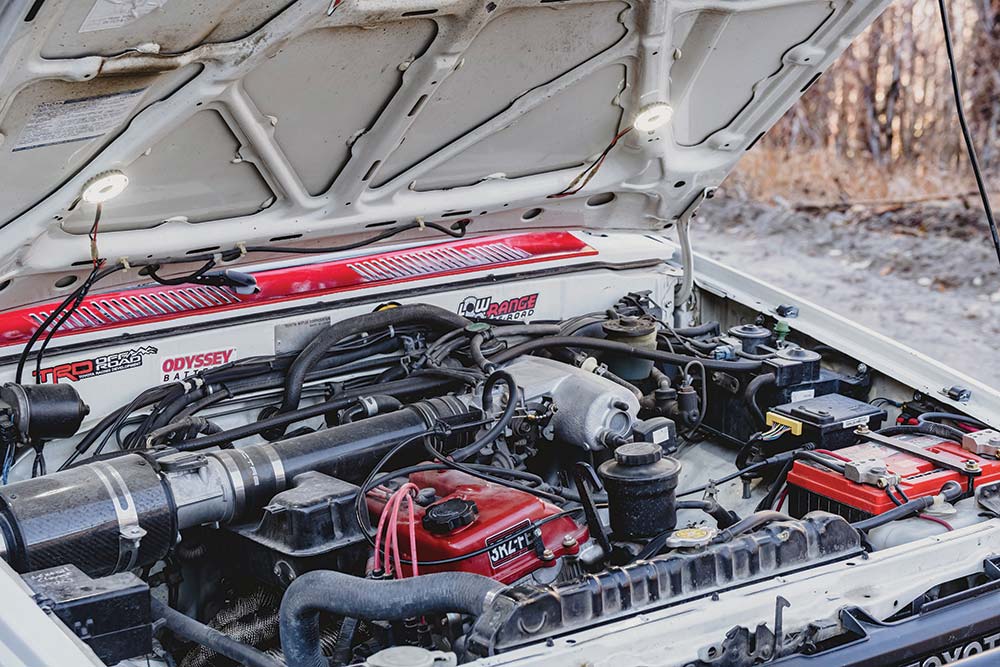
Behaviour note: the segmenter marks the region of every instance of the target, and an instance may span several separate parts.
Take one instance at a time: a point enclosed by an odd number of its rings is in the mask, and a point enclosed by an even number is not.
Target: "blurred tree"
[[[903,163],[925,162],[935,167],[965,168],[965,158],[956,121],[936,0],[897,0],[815,84],[796,107],[768,134],[763,145],[788,151],[819,150],[847,159],[862,158],[890,167]],[[1000,170],[1000,0],[957,0],[948,2],[952,17],[957,60],[970,117],[985,168],[995,174]]]

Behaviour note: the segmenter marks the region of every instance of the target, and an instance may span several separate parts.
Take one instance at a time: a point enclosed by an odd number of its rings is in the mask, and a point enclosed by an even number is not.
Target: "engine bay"
[[[1,554],[41,600],[109,665],[141,655],[184,667],[233,664],[274,665],[379,664],[408,650],[468,662],[746,585],[859,557],[988,520],[1000,477],[996,456],[1000,435],[972,417],[951,413],[927,396],[876,395],[891,384],[867,367],[792,330],[795,313],[749,313],[729,326],[712,319],[680,328],[654,290],[621,293],[608,307],[558,319],[534,317],[535,298],[463,299],[454,310],[427,303],[385,301],[309,330],[297,350],[253,357],[219,352],[160,356],[163,381],[93,415],[72,382],[3,385],[4,486],[0,487]],[[792,639],[784,651],[808,653],[826,639],[821,632]]]

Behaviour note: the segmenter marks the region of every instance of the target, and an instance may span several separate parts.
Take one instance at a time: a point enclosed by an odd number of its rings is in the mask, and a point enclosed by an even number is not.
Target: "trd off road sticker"
[[[467,296],[463,300],[458,309],[459,314],[471,318],[502,320],[516,320],[529,318],[534,314],[539,293],[532,293],[518,297],[497,301],[490,297]]]
[[[56,383],[63,381],[75,382],[89,378],[132,369],[142,366],[146,357],[158,353],[157,347],[143,346],[119,352],[82,359],[42,369],[37,373],[40,383]]]
[[[197,353],[176,355],[165,357],[161,360],[161,382],[165,383],[179,381],[184,379],[200,371],[224,365],[235,359],[235,348],[226,348]]]

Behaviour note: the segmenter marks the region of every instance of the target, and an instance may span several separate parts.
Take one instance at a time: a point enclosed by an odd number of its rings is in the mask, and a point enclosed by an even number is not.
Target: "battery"
[[[768,426],[780,425],[788,427],[792,435],[801,437],[803,441],[814,443],[816,447],[831,450],[852,445],[856,442],[857,438],[853,431],[860,426],[866,426],[872,430],[878,430],[887,416],[884,410],[864,402],[839,394],[829,394],[777,406],[770,409],[765,417]]]
[[[149,587],[138,577],[128,572],[93,579],[73,565],[69,564],[23,574],[22,578],[35,594],[35,601],[53,614],[86,643],[104,663],[111,665],[127,659],[151,652],[152,630]]]
[[[842,474],[811,461],[795,461],[787,476],[788,492],[788,512],[795,517],[800,517],[811,511],[822,510],[838,514],[850,521],[858,521],[884,512],[896,507],[886,490],[870,484],[857,483],[849,480]],[[900,490],[910,500],[937,494],[946,483],[952,480],[967,488],[968,476],[953,469],[946,469],[931,461],[909,452],[898,450],[876,442],[866,442],[838,450],[837,457],[849,461],[882,463],[887,474],[898,476],[899,482],[891,492],[896,493]],[[952,461],[956,467],[963,466],[970,461],[976,463],[980,472],[973,480],[976,486],[1000,480],[1000,461],[977,455],[963,449],[961,445],[933,436],[918,434],[903,434],[894,438],[922,449],[938,458]]]

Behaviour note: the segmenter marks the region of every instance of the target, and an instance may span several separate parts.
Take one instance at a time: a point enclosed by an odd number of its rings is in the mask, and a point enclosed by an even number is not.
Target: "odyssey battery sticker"
[[[235,347],[188,354],[183,354],[164,357],[161,361],[161,382],[165,383],[179,381],[203,370],[220,366],[228,363],[235,358]]]

